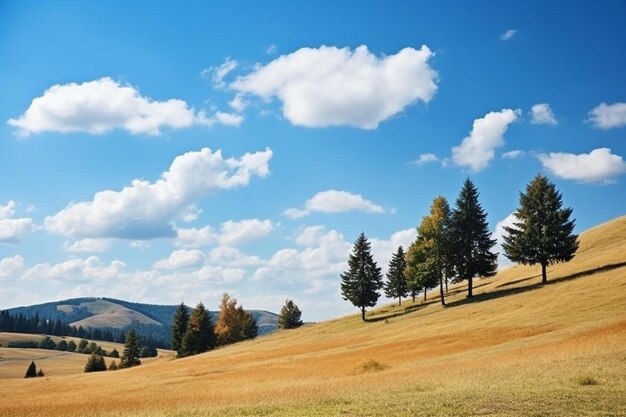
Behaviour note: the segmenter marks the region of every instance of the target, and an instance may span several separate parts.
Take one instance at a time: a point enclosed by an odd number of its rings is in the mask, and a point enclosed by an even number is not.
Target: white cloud
[[[246,219],[247,220],[235,221],[228,221],[221,224],[221,232],[218,238],[219,244],[230,246],[230,245],[243,243],[258,239],[268,235],[273,229],[274,225],[270,220]]]
[[[505,41],[509,40],[514,37],[517,33],[518,31],[515,29],[510,29],[504,32],[505,33],[500,34],[499,39],[503,41]]]
[[[144,250],[149,248],[150,246],[150,244],[148,242],[139,240],[140,241],[132,241],[128,243],[128,246],[131,248],[139,250]]]
[[[35,227],[31,218],[10,218],[15,215],[16,209],[15,211],[16,204],[12,199],[5,205],[0,205],[0,243],[17,243],[26,234],[31,232]]]
[[[123,274],[126,267],[126,263],[116,260],[107,265],[99,258],[95,256],[91,256],[85,259],[77,258],[55,264],[46,263],[38,264],[29,269],[22,275],[22,279],[27,280],[40,282],[49,280],[54,281],[60,281],[76,283],[91,283],[94,281],[106,282],[117,278]]]
[[[317,225],[315,226],[310,226],[300,230],[298,234],[295,239],[296,243],[302,246],[311,246],[316,245],[320,243],[322,237],[325,235],[326,231],[325,227],[321,225]]]
[[[153,267],[159,269],[176,269],[196,267],[202,264],[206,256],[200,250],[194,249],[189,250],[185,249],[180,249],[172,252],[169,256],[154,263]]]
[[[419,155],[418,159],[414,161],[415,164],[422,165],[427,164],[425,163],[435,162],[439,161],[439,158],[434,154],[430,153],[427,153]]]
[[[272,44],[268,46],[265,51],[267,54],[271,55],[277,52],[277,48],[276,44]]]
[[[589,112],[589,121],[593,123],[595,127],[602,129],[608,129],[626,126],[626,103],[622,103],[618,102],[610,105],[602,103]]]
[[[174,99],[159,101],[141,95],[138,89],[130,85],[121,83],[108,77],[104,77],[99,79],[82,83],[56,84],[45,91],[42,96],[33,99],[28,109],[18,119],[9,119],[8,124],[15,127],[19,136],[27,136],[48,131],[57,132],[85,132],[93,134],[103,134],[114,129],[123,129],[133,134],[160,135],[163,128],[179,129],[199,125],[212,126],[217,123],[236,127],[242,122],[243,116],[217,111],[210,118],[203,110],[197,113],[184,100]]]
[[[517,120],[521,113],[520,110],[503,109],[499,112],[490,112],[482,118],[474,120],[472,130],[469,136],[463,139],[461,145],[452,148],[452,160],[456,165],[469,167],[473,172],[477,172],[487,167],[488,163],[493,159],[495,149],[504,144],[503,136],[507,130],[509,124]]]
[[[218,246],[210,251],[209,256],[209,263],[225,267],[229,267],[242,268],[258,266],[262,265],[264,262],[258,257],[245,255],[236,248],[225,246]]]
[[[590,183],[610,183],[616,181],[613,179],[626,171],[626,165],[621,156],[611,153],[611,149],[607,148],[600,148],[592,150],[589,154],[573,154],[560,152],[556,153],[543,154],[539,154],[538,157],[543,166],[556,176],[564,179],[573,180]]]
[[[240,93],[237,93],[233,99],[229,102],[229,106],[234,110],[239,113],[243,112],[249,103],[244,99],[244,95]]]
[[[410,228],[393,233],[389,239],[385,239],[371,238],[371,248],[379,267],[381,267],[385,274],[392,256],[401,245],[406,253],[410,244],[414,242],[417,236],[417,232],[416,228]]]
[[[353,194],[345,191],[333,190],[327,190],[316,194],[305,203],[305,209],[289,208],[282,213],[288,217],[294,219],[300,218],[310,214],[311,212],[334,213],[356,211],[360,211],[372,213],[384,213],[385,209],[381,206],[377,205],[370,201],[365,199],[362,195]]]
[[[283,213],[283,215],[291,219],[298,219],[306,216],[310,214],[311,213],[307,210],[300,209],[294,208],[287,208]]]
[[[11,200],[5,205],[0,205],[0,219],[4,219],[12,217],[15,213],[15,211],[16,203],[12,200]]]
[[[63,249],[69,252],[90,252],[94,253],[107,251],[110,247],[111,243],[109,239],[84,239],[73,242],[64,242]]]
[[[542,124],[554,126],[558,124],[552,109],[548,103],[540,103],[532,106],[531,111],[531,124]]]
[[[426,45],[418,49],[406,48],[393,55],[378,57],[371,53],[365,45],[354,49],[323,46],[319,48],[302,48],[288,55],[282,55],[266,65],[260,66],[248,75],[239,77],[229,86],[236,91],[258,96],[267,101],[276,96],[281,102],[284,117],[294,124],[308,127],[351,126],[367,129],[376,129],[379,123],[400,112],[407,106],[418,101],[429,102],[437,89],[437,73],[427,64],[433,54]]]
[[[525,156],[525,152],[521,150],[511,150],[513,151],[509,151],[502,154],[502,158],[505,159],[519,159]]]
[[[204,69],[201,73],[202,77],[205,78],[211,77],[214,88],[221,89],[225,88],[226,86],[224,79],[227,75],[237,68],[238,62],[228,57],[225,62],[218,66],[215,66]]]
[[[201,247],[213,244],[218,241],[218,234],[208,225],[201,228],[178,228],[177,230],[176,245],[183,247]]]
[[[176,234],[171,222],[183,213],[199,199],[218,190],[238,188],[247,185],[253,176],[266,177],[269,172],[269,161],[273,155],[271,150],[245,154],[239,159],[222,157],[221,151],[212,152],[208,147],[199,151],[186,153],[175,158],[169,169],[155,182],[137,179],[120,191],[107,190],[96,193],[92,201],[72,203],[53,216],[47,217],[45,221],[46,228],[51,232],[76,238],[119,238],[139,240],[161,237],[172,237]]]
[[[513,212],[505,218],[497,223],[494,231],[491,238],[496,240],[497,242],[493,250],[495,252],[499,252],[498,259],[498,269],[502,270],[512,265],[512,263],[504,254],[502,247],[504,240],[504,236],[506,233],[504,227],[514,227],[514,224],[517,220]]]
[[[21,255],[16,255],[12,257],[7,257],[0,260],[0,280],[7,279],[14,279],[18,278],[21,274],[24,267],[24,261]]]

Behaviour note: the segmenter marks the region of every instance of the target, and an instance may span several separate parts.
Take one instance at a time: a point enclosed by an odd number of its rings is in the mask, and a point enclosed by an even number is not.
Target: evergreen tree
[[[281,311],[278,317],[278,327],[285,329],[291,329],[295,328],[300,327],[303,323],[301,319],[301,312],[298,306],[291,300],[287,299],[284,306],[281,309]]]
[[[486,220],[487,215],[478,201],[479,194],[476,188],[469,178],[465,182],[456,203],[456,207],[452,214],[452,229],[451,233],[455,256],[454,266],[459,280],[468,280],[468,297],[472,297],[473,277],[489,277],[495,275],[497,268],[497,253],[492,253],[491,249],[497,241],[492,239],[488,229],[488,224]]]
[[[108,356],[114,358],[118,358],[120,357],[119,353],[115,347],[111,352],[109,352]]]
[[[237,315],[242,328],[241,333],[240,340],[246,340],[256,338],[258,333],[258,327],[256,321],[251,313],[246,312],[241,304],[237,310]]]
[[[184,303],[181,303],[177,308],[174,317],[172,327],[172,349],[178,352],[179,356],[182,352],[182,344],[183,338],[187,329],[189,319],[189,315],[188,310]]]
[[[61,340],[57,345],[57,350],[62,351],[67,351],[68,344],[65,340]]]
[[[83,349],[84,351],[88,345],[89,342],[85,339],[81,339],[77,347],[77,351],[81,353],[83,353]]]
[[[83,371],[87,373],[91,372],[106,371],[107,367],[103,356],[99,355],[95,353],[91,353],[89,357]]]
[[[126,340],[124,350],[120,360],[120,368],[127,368],[135,366],[140,365],[141,362],[139,357],[140,349],[137,338],[137,336],[134,329],[131,329],[126,336]]]
[[[77,348],[77,347],[76,343],[72,340],[69,340],[71,341],[67,343],[67,349],[65,349],[69,352],[75,352]]]
[[[349,270],[341,274],[341,291],[343,299],[349,301],[356,307],[361,309],[362,320],[365,321],[365,308],[375,306],[380,295],[379,291],[383,286],[381,270],[373,259],[370,249],[370,243],[362,232],[354,244],[352,252],[349,256],[348,262]]]
[[[188,320],[187,329],[181,344],[180,356],[192,355],[205,352],[215,347],[216,339],[213,325],[208,312],[202,303],[198,303]]]
[[[400,306],[402,297],[406,297],[408,294],[408,287],[404,275],[406,264],[405,254],[401,245],[395,254],[392,255],[386,275],[387,280],[384,284],[385,295],[389,298],[398,298],[399,304]]]
[[[25,375],[25,378],[29,378],[36,377],[37,373],[36,366],[33,360],[29,366]]]
[[[569,208],[563,209],[561,193],[556,190],[555,185],[544,176],[538,174],[526,187],[525,193],[520,193],[520,205],[514,214],[516,220],[513,227],[505,227],[506,234],[504,238],[503,248],[506,256],[513,262],[531,265],[540,264],[542,268],[542,282],[547,283],[547,276],[546,267],[554,263],[570,261],[574,257],[579,245],[577,235],[573,234],[575,219],[569,220],[573,210]]]
[[[445,305],[444,290],[444,283],[452,275],[454,259],[451,241],[451,215],[449,205],[444,197],[440,196],[434,199],[430,209],[430,214],[424,217],[418,229],[418,238],[423,240],[426,251],[429,267],[434,268],[431,272],[435,275],[440,288],[440,296],[442,305]]]
[[[37,377],[44,377],[45,375],[43,369],[39,369],[37,373]]]
[[[109,371],[114,371],[118,369],[118,366],[116,362],[114,361],[112,361],[108,368]]]

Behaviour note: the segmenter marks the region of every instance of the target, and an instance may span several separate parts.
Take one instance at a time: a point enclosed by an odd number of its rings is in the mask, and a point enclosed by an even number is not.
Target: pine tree
[[[387,280],[384,284],[385,295],[389,298],[397,298],[400,306],[402,297],[406,297],[408,294],[408,287],[404,275],[406,264],[405,254],[401,245],[396,252],[392,256],[386,276]]]
[[[83,371],[87,373],[91,372],[106,371],[107,367],[103,356],[99,355],[95,353],[91,353],[89,357]]]
[[[444,283],[452,275],[454,258],[451,242],[451,215],[449,206],[445,197],[439,196],[434,199],[430,209],[430,214],[424,217],[418,229],[418,238],[423,240],[428,260],[428,265],[434,270],[430,271],[435,275],[440,288],[440,296],[442,305],[445,305],[444,290]]]
[[[459,280],[468,280],[468,297],[472,297],[473,277],[487,277],[495,275],[497,268],[497,253],[492,253],[491,249],[497,241],[492,239],[488,229],[488,224],[486,220],[487,215],[478,201],[479,192],[468,177],[462,188],[452,215],[452,242],[455,254],[455,269]]]
[[[361,309],[362,320],[365,321],[365,308],[375,306],[380,295],[379,291],[383,286],[381,270],[373,259],[370,249],[370,243],[362,232],[354,244],[352,252],[349,256],[348,261],[349,270],[341,274],[341,291],[343,299],[349,301],[356,307]]]
[[[120,359],[120,368],[127,368],[135,366],[140,365],[141,362],[139,358],[140,348],[138,342],[136,333],[134,329],[131,329],[126,336],[126,340],[124,350],[122,355]]]
[[[108,368],[109,371],[114,371],[118,369],[118,366],[116,362],[114,361],[112,361]]]
[[[31,361],[31,363],[29,366],[25,375],[25,378],[29,378],[36,377],[37,375],[37,370],[34,361]]]
[[[208,312],[202,303],[199,303],[193,311],[188,321],[187,330],[183,338],[181,345],[181,356],[192,355],[205,352],[215,347],[216,339],[213,326]]]
[[[178,352],[180,356],[182,353],[182,344],[183,338],[187,329],[189,319],[189,315],[188,310],[184,303],[181,303],[177,308],[174,317],[172,327],[172,349]]]
[[[529,265],[540,264],[542,268],[542,282],[547,283],[547,276],[546,267],[554,263],[570,261],[574,257],[579,245],[576,234],[572,234],[575,224],[575,219],[569,220],[572,213],[572,208],[562,208],[562,198],[561,193],[557,191],[555,185],[539,173],[526,187],[525,193],[520,193],[520,206],[514,214],[516,218],[513,227],[505,227],[506,234],[504,238],[503,247],[505,254],[511,261]]]
[[[281,309],[281,311],[278,317],[278,327],[285,329],[291,329],[295,328],[300,327],[303,323],[301,319],[301,312],[298,306],[291,300],[287,299],[284,306]]]

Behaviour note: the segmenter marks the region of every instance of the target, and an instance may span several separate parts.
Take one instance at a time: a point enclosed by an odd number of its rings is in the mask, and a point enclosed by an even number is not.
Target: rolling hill
[[[158,359],[138,368],[97,374],[51,375],[33,380],[16,379],[0,384],[0,416],[39,416],[62,416],[84,414],[103,416],[447,416],[473,415],[494,416],[528,415],[541,416],[626,416],[626,216],[581,233],[579,252],[572,262],[549,267],[549,284],[542,285],[538,267],[514,266],[492,278],[477,281],[473,300],[465,299],[465,284],[450,286],[447,308],[440,305],[436,291],[426,300],[385,306],[369,313],[364,324],[358,314],[244,342],[185,359]]]
[[[136,329],[139,334],[168,341],[170,340],[172,319],[177,306],[173,305],[158,305],[137,303],[109,298],[101,298],[90,297],[86,298],[77,298],[9,309],[10,313],[14,315],[20,314],[31,317],[37,314],[42,318],[62,321],[77,326],[125,331],[132,326]],[[277,329],[277,314],[261,310],[249,310],[257,322],[259,335],[265,335],[271,333]],[[213,322],[217,319],[217,312],[211,311]]]

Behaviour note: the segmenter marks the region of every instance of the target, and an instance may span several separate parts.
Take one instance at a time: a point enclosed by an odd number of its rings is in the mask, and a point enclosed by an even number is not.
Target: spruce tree
[[[107,367],[103,356],[99,355],[95,353],[91,353],[89,357],[84,369],[84,372],[88,373],[91,372],[106,371]]]
[[[202,303],[198,303],[189,318],[187,326],[187,330],[183,338],[181,349],[181,356],[192,355],[205,352],[210,349],[214,349],[216,340],[213,326],[208,312]]]
[[[406,297],[408,294],[408,287],[404,275],[404,273],[406,266],[405,254],[401,245],[396,252],[392,256],[386,276],[387,280],[384,284],[385,295],[389,298],[397,298],[400,306],[402,297]]]
[[[181,303],[177,308],[174,317],[172,327],[172,349],[178,352],[179,356],[182,352],[182,344],[183,338],[187,329],[189,319],[189,315],[188,310],[184,303]]]
[[[31,361],[31,363],[29,366],[25,375],[25,378],[29,378],[36,377],[37,375],[37,370],[34,361]]]
[[[478,201],[479,193],[469,177],[464,183],[452,214],[452,242],[456,256],[454,265],[459,280],[468,280],[468,297],[472,297],[473,277],[489,277],[495,275],[497,268],[497,254],[490,251],[497,241],[491,238],[486,219],[487,215]]]
[[[380,295],[379,291],[383,286],[381,270],[373,259],[370,249],[370,243],[362,232],[354,244],[352,252],[349,256],[348,261],[349,270],[341,274],[341,291],[343,299],[349,301],[356,307],[361,309],[362,320],[365,321],[365,308],[375,306]]]
[[[301,312],[298,306],[291,300],[287,299],[284,306],[281,309],[281,311],[278,317],[278,327],[285,329],[291,329],[295,328],[300,327],[303,323],[301,319]]]
[[[516,218],[513,227],[505,227],[506,234],[504,238],[503,248],[506,256],[513,262],[531,265],[540,264],[542,268],[542,282],[547,283],[547,266],[559,262],[568,262],[574,257],[579,245],[576,234],[572,234],[575,224],[575,219],[569,220],[572,213],[572,208],[562,208],[562,198],[561,193],[557,191],[555,185],[544,176],[538,174],[526,187],[525,193],[520,193],[519,207],[514,214]]]
[[[140,365],[140,348],[135,330],[131,329],[126,336],[126,340],[124,350],[122,355],[120,359],[120,368],[127,368],[135,366]]]

